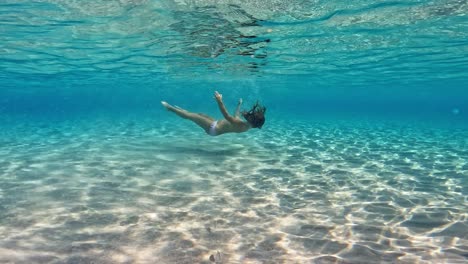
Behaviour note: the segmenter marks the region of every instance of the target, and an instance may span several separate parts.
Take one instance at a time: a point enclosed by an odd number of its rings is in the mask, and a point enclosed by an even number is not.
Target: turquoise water
[[[468,5],[467,1],[274,1],[208,1],[194,0],[74,1],[70,0],[16,1],[4,0],[0,4],[0,263],[467,263],[468,255]],[[267,106],[267,119],[263,129],[211,137],[195,125],[161,108],[160,100],[221,119],[212,92],[220,91],[230,112],[241,97],[246,109],[258,99]]]

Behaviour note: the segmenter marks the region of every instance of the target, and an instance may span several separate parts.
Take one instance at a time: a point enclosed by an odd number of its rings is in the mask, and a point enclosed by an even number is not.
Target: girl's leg
[[[195,123],[206,131],[209,131],[211,123],[216,120],[215,119],[207,115],[203,114],[192,113],[188,111],[178,107],[175,107],[171,105],[164,101],[161,101],[161,104],[168,110],[172,112],[185,119],[191,120],[191,121]]]

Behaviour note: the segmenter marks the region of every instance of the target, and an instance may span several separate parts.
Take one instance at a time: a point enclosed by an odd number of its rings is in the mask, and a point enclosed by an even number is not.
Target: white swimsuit
[[[212,136],[216,136],[217,135],[216,130],[216,126],[218,121],[216,121],[218,120],[214,121],[210,124],[210,128],[209,129],[208,134]]]

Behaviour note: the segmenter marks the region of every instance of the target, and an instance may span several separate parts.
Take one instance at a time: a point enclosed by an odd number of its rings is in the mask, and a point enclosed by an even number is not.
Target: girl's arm
[[[236,109],[234,117],[235,116],[237,118],[239,118],[240,114],[240,108],[243,101],[242,102],[242,98],[240,98]]]
[[[232,123],[235,122],[235,118],[230,115],[229,114],[222,100],[222,95],[215,91],[215,98],[218,104],[220,111],[223,115],[225,119]]]

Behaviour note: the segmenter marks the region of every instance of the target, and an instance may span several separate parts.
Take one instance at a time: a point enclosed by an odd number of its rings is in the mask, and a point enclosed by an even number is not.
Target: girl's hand
[[[222,100],[222,94],[218,93],[218,91],[215,91],[215,95],[214,93],[215,99],[219,102],[223,101]]]
[[[243,101],[241,97],[238,102],[239,105],[243,103]]]

